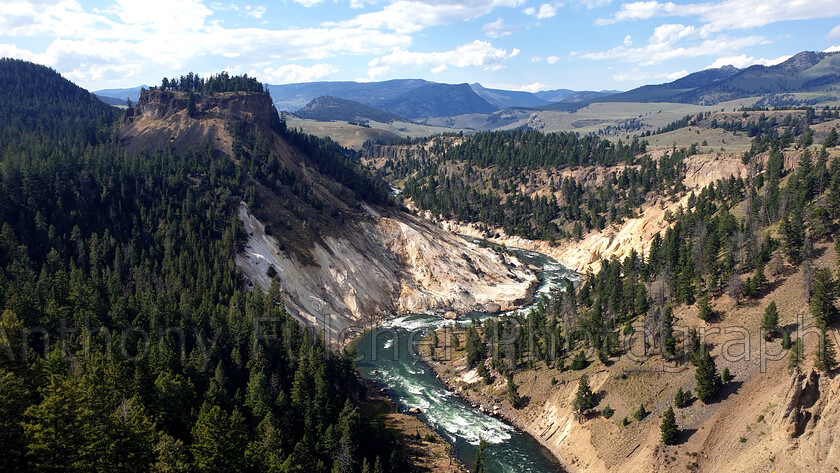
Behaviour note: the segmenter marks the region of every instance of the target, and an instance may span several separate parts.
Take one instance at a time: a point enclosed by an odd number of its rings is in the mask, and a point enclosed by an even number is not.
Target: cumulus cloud
[[[483,32],[488,36],[492,38],[497,38],[507,36],[513,33],[517,28],[505,24],[503,18],[499,17],[493,22],[485,24],[482,28]]]
[[[523,85],[518,90],[522,91],[534,93],[546,89],[546,85],[542,83],[538,82],[534,82],[534,83]]]
[[[644,65],[651,65],[674,59],[683,59],[714,55],[720,55],[737,51],[745,47],[767,43],[766,38],[759,36],[735,37],[721,34],[713,35],[708,28],[677,24],[664,24],[655,28],[646,45],[635,47],[626,41],[621,45],[605,51],[590,53],[573,52],[572,55],[595,60],[613,59],[637,63]]]
[[[505,61],[519,54],[520,50],[514,49],[509,53],[503,49],[496,48],[489,42],[477,40],[447,51],[431,52],[417,52],[400,49],[395,50],[389,54],[374,59],[369,62],[368,74],[371,78],[386,74],[400,68],[432,67],[432,72],[442,72],[441,68],[450,66],[459,68],[472,67],[479,67],[485,70],[496,70],[502,68]]]
[[[549,64],[553,64],[559,61],[561,59],[557,56],[555,55],[551,55],[547,57],[546,60]]]
[[[258,28],[227,28],[218,20],[213,18],[213,11],[198,0],[179,1],[147,0],[141,3],[129,0],[118,0],[105,9],[85,9],[73,0],[48,0],[30,3],[17,0],[0,0],[0,34],[6,37],[40,37],[48,39],[42,51],[32,51],[8,44],[2,46],[3,55],[25,59],[51,66],[69,78],[91,88],[108,86],[157,69],[172,71],[184,70],[201,57],[201,64],[223,63],[235,70],[253,66],[254,58],[266,61],[276,68],[269,72],[269,82],[279,78],[284,81],[325,73],[324,67],[314,66],[307,71],[281,65],[301,60],[321,60],[342,55],[380,54],[411,45],[411,36],[394,32],[358,27],[324,26],[309,28],[280,29]],[[256,18],[265,14],[262,6],[238,6],[234,9],[225,3],[211,5]],[[213,68],[199,73],[219,72]]]
[[[446,0],[395,0],[378,11],[361,14],[352,19],[340,22],[329,22],[325,26],[335,26],[371,29],[386,29],[405,34],[414,33],[433,26],[446,25],[477,18],[487,14],[499,7],[514,7],[521,4],[524,0],[469,0],[453,3]]]
[[[213,11],[233,11],[241,15],[259,19],[263,17],[267,10],[264,6],[254,6],[250,5],[240,6],[236,4],[230,4],[212,3],[211,7]]]
[[[261,78],[263,80],[273,84],[283,84],[315,81],[325,78],[332,74],[339,72],[338,68],[330,64],[317,64],[309,67],[293,64],[288,64],[273,68],[265,68],[260,71],[250,70],[249,75]]]
[[[617,82],[631,82],[640,83],[654,81],[658,80],[673,81],[683,77],[689,74],[687,70],[682,70],[674,72],[649,72],[641,71],[638,69],[632,69],[634,70],[619,73],[612,76],[613,80]]]
[[[606,6],[606,5],[610,4],[612,0],[572,0],[576,3],[584,6],[589,9]]]
[[[740,55],[720,57],[707,67],[706,69],[719,68],[724,66],[731,65],[739,69],[748,67],[754,65],[759,65],[770,66],[782,63],[791,57],[790,55],[781,56],[773,59],[757,58],[743,54]]]
[[[824,52],[828,53],[835,52],[840,52],[840,45],[834,45],[824,50]]]
[[[840,25],[839,25],[837,26],[836,26],[829,32],[827,36],[830,38],[840,38]]]
[[[546,3],[542,3],[538,9],[533,7],[529,7],[523,10],[523,13],[530,16],[534,16],[538,19],[545,19],[550,18],[556,16],[557,12],[556,6]]]
[[[719,31],[729,29],[747,29],[782,21],[828,18],[840,15],[840,2],[832,0],[725,0],[714,2],[680,4],[650,0],[626,3],[610,18],[600,18],[595,22],[602,25],[632,20],[643,20],[659,17],[677,16],[686,17],[697,17],[704,23],[708,24],[712,31]]]

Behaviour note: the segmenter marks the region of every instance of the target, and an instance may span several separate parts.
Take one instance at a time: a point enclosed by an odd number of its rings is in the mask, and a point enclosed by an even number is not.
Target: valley
[[[0,76],[10,86],[0,91],[0,339],[0,432],[12,470],[59,471],[67,461],[78,471],[250,471],[371,473],[460,471],[823,471],[840,468],[833,427],[840,418],[840,385],[836,381],[840,286],[840,112],[835,76],[840,54],[804,52],[771,66],[709,68],[670,82],[622,92],[551,90],[534,93],[418,80],[319,82],[270,86],[244,74],[186,75],[136,90],[137,98],[116,109],[42,65],[3,58]],[[111,90],[111,103],[135,90]]]

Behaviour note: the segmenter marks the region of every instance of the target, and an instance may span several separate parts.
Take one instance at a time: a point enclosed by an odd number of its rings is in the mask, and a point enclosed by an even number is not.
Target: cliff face
[[[533,270],[514,258],[482,248],[427,222],[393,208],[376,208],[357,198],[351,190],[320,172],[317,164],[304,152],[289,143],[271,123],[280,121],[268,95],[232,93],[196,97],[196,114],[187,115],[187,95],[177,92],[153,90],[144,92],[136,106],[126,112],[119,133],[128,150],[153,149],[172,146],[179,151],[210,145],[219,160],[232,157],[233,123],[247,131],[256,130],[269,141],[270,152],[295,183],[293,191],[277,183],[256,184],[256,208],[240,205],[239,216],[249,237],[245,248],[235,259],[247,283],[267,290],[276,279],[289,312],[307,325],[324,330],[332,343],[341,345],[363,327],[396,314],[429,310],[462,312],[498,306],[509,307],[527,303],[538,282]]]
[[[232,139],[228,130],[224,130],[235,120],[245,127],[258,130],[264,135],[270,134],[272,120],[278,120],[270,96],[263,94],[249,94],[238,92],[217,93],[210,95],[195,94],[196,112],[192,117],[187,114],[188,95],[184,92],[153,89],[143,92],[134,107],[128,109],[123,116],[119,136],[128,149],[133,152],[143,149],[154,150],[169,142],[181,153],[193,146],[200,146],[209,139],[217,151],[230,156]]]
[[[268,290],[274,278],[280,286],[288,310],[307,324],[324,330],[330,340],[339,345],[346,343],[362,328],[398,314],[425,312],[488,310],[495,304],[504,307],[520,306],[529,302],[538,281],[532,270],[514,258],[479,247],[451,233],[443,231],[427,222],[401,212],[393,212],[385,215],[368,206],[369,218],[349,223],[342,237],[328,236],[313,245],[311,252],[314,264],[304,264],[296,256],[283,253],[274,237],[266,234],[264,225],[242,204],[239,214],[250,237],[243,252],[236,257],[237,264],[249,282]],[[269,276],[270,266],[277,276]]]

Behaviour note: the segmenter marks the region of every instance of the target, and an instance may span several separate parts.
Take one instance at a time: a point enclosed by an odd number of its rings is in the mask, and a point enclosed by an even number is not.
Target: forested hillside
[[[209,146],[198,146],[182,154],[170,149],[130,155],[113,139],[115,111],[48,69],[28,63],[4,60],[0,65],[4,85],[0,121],[0,417],[1,471],[200,471],[204,472],[247,471],[351,472],[375,465],[374,471],[405,470],[399,448],[378,419],[362,416],[357,406],[364,393],[349,359],[324,348],[319,338],[305,331],[286,313],[276,289],[244,291],[233,259],[245,236],[235,210],[254,185],[254,173],[272,170],[269,163],[215,155]],[[320,141],[291,136],[305,152],[322,157],[314,162],[339,179],[354,180],[351,170],[330,160]],[[263,90],[248,79],[219,81],[220,90]],[[175,89],[194,90],[201,86],[178,80]]]
[[[445,136],[405,143],[408,154],[398,159],[382,159],[377,162],[380,175],[403,187],[404,194],[419,208],[441,216],[493,228],[502,228],[507,234],[552,241],[563,238],[580,236],[591,229],[599,229],[635,215],[650,193],[671,195],[682,190],[682,161],[696,152],[696,148],[673,150],[658,161],[642,155],[647,143],[634,139],[628,143],[615,143],[592,136],[579,137],[573,133],[544,133],[518,130],[507,132],[488,132],[469,137]],[[609,168],[600,186],[588,185],[563,171],[574,168]],[[548,174],[548,186],[535,185],[533,175]],[[368,151],[369,158],[379,149],[373,144]]]

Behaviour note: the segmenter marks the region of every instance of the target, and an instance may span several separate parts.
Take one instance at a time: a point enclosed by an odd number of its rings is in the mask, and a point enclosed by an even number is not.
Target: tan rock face
[[[481,310],[491,303],[506,307],[519,306],[528,302],[539,281],[533,271],[516,259],[478,246],[422,220],[400,212],[394,212],[387,216],[370,215],[369,219],[349,224],[342,237],[326,237],[323,245],[316,243],[312,252],[316,264],[306,265],[280,251],[274,238],[265,234],[263,224],[251,214],[243,203],[238,212],[250,237],[244,251],[236,256],[237,265],[248,280],[266,290],[271,286],[268,267],[273,266],[288,310],[302,322],[325,331],[333,342],[341,345],[362,328],[397,314],[422,312],[428,310],[462,312]]]

